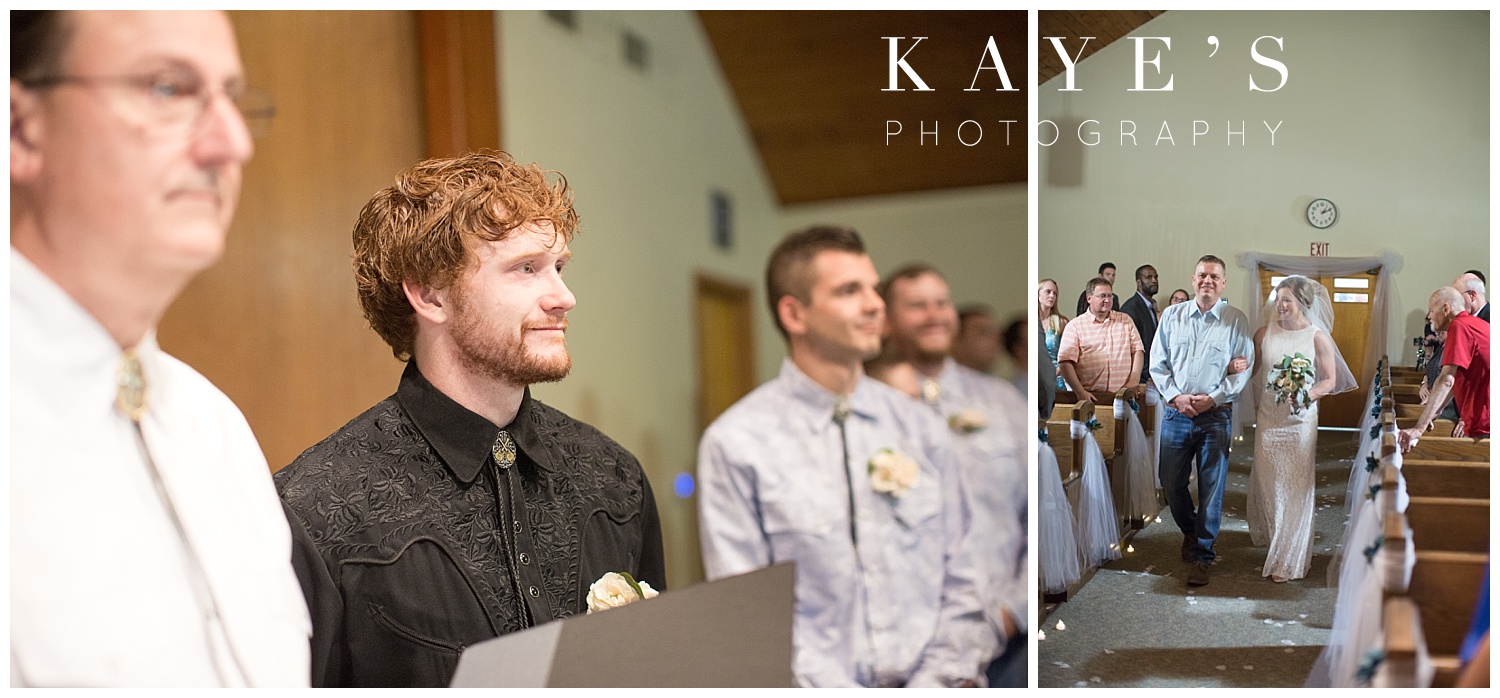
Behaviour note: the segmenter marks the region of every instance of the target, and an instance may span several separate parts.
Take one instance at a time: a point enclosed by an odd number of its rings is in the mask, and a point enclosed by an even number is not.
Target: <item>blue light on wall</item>
[[[677,475],[674,479],[673,485],[675,494],[680,498],[688,498],[693,494],[695,487],[695,482],[694,477],[690,473],[682,472]]]

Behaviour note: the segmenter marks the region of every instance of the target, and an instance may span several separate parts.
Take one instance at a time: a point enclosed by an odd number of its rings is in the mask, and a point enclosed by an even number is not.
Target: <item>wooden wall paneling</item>
[[[1114,41],[1121,39],[1164,12],[1160,10],[1123,10],[1093,11],[1043,10],[1038,12],[1038,86],[1064,72],[1066,66],[1047,37],[1056,36],[1064,37],[1063,46],[1072,57],[1077,53],[1076,63],[1080,63]],[[1092,37],[1079,53],[1084,36]]]
[[[1020,11],[700,11],[698,15],[781,203],[788,204],[1027,181],[1026,98],[1027,13]],[[889,46],[884,36],[927,37],[910,59],[933,92],[914,92],[915,85],[903,75],[901,92],[887,91]],[[966,92],[992,36],[1015,91],[1001,92],[995,72],[986,70],[975,92]],[[886,141],[887,121],[901,121],[900,135]],[[957,133],[960,123],[974,121],[963,137],[975,146],[961,145]],[[937,123],[938,136],[920,137],[924,121],[929,132]],[[1007,146],[1005,120],[1012,120]]]
[[[168,313],[158,332],[162,346],[200,371],[229,395],[246,415],[274,471],[394,390],[402,366],[363,319],[355,296],[350,235],[357,213],[372,195],[424,155],[422,108],[415,18],[411,12],[333,12],[252,11],[232,13],[249,82],[271,92],[279,110],[269,133],[256,142],[256,155],[246,168],[241,200],[222,260],[195,280]]]

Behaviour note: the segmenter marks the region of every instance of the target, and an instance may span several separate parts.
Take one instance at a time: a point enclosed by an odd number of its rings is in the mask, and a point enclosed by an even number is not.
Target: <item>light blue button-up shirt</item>
[[[975,562],[980,575],[979,591],[987,619],[992,623],[997,639],[1004,637],[1000,610],[1008,610],[1020,633],[1028,631],[1030,599],[1028,591],[1026,511],[1028,494],[1028,468],[1026,455],[1028,410],[1022,394],[1000,379],[960,365],[948,357],[936,379],[940,389],[936,411],[949,423],[973,509]],[[954,419],[968,413],[983,416],[982,427],[965,429]]]
[[[976,574],[969,542],[970,512],[947,426],[914,399],[865,376],[849,397],[850,414],[846,422],[849,463],[847,476],[840,429],[833,419],[836,395],[816,384],[787,359],[778,377],[756,389],[725,412],[705,432],[699,451],[700,534],[707,576],[712,580],[791,560],[797,564],[793,670],[803,686],[947,686],[976,678],[989,633],[975,586]],[[884,448],[914,459],[920,470],[915,484],[899,497],[875,491],[869,482],[868,463]],[[850,534],[850,481],[858,544]]]
[[[1207,312],[1202,311],[1194,300],[1168,307],[1163,315],[1151,350],[1150,373],[1165,404],[1180,394],[1207,394],[1218,407],[1233,402],[1248,384],[1251,370],[1227,376],[1228,364],[1233,358],[1243,356],[1254,365],[1254,350],[1251,331],[1245,315],[1222,299]]]

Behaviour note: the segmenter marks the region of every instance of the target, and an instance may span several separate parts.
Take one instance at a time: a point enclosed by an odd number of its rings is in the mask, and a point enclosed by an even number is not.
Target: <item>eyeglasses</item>
[[[217,91],[193,72],[181,70],[168,70],[149,74],[110,76],[56,76],[24,80],[20,83],[30,89],[43,89],[66,85],[93,86],[117,86],[126,88],[126,105],[134,114],[166,127],[176,127],[200,124],[216,94],[222,93],[238,110],[252,136],[258,138],[266,134],[276,113],[274,103],[269,93],[252,87],[229,86]]]

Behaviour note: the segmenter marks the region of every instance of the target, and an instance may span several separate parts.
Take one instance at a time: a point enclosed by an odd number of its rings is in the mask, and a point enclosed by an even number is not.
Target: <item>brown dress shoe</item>
[[[1201,562],[1194,562],[1186,578],[1186,584],[1189,586],[1200,587],[1208,584],[1210,580],[1210,563]]]

